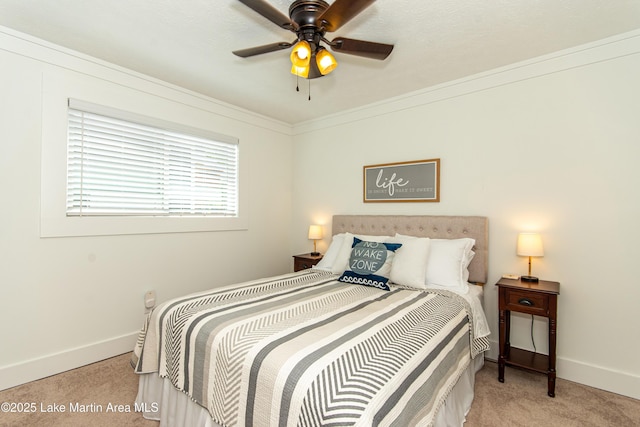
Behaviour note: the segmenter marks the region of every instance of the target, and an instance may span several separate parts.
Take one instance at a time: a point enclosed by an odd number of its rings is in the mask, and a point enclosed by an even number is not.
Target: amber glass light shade
[[[292,64],[291,73],[300,77],[307,78],[309,74],[310,67],[308,66],[302,67],[298,67]]]
[[[291,61],[294,66],[299,68],[304,67],[308,68],[311,56],[311,50],[310,46],[308,42],[304,40],[300,40],[300,41],[296,43],[292,49],[290,56]]]
[[[331,53],[324,48],[320,48],[316,54],[316,62],[319,70],[322,75],[326,75],[333,71],[337,66],[337,62]]]

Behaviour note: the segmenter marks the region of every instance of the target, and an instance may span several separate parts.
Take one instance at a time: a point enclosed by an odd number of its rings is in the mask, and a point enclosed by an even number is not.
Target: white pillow
[[[460,293],[464,293],[468,292],[468,272],[467,268],[474,254],[472,249],[475,244],[475,240],[470,238],[463,238],[459,239],[431,239],[425,280],[427,285],[439,288],[454,290]]]
[[[342,274],[348,267],[349,260],[351,253],[353,242],[353,238],[354,236],[362,240],[381,243],[386,241],[391,236],[379,236],[357,235],[347,232],[344,239],[340,249],[332,266],[331,271],[335,274]]]
[[[427,263],[430,247],[430,239],[396,234],[396,236],[390,238],[385,242],[394,243],[401,243],[403,246],[397,250],[391,269],[390,279],[394,283],[419,289],[425,289],[425,282],[427,267]]]
[[[463,277],[464,281],[468,283],[469,276],[469,272],[468,267],[470,264],[475,255],[475,251],[471,250],[466,253],[465,261],[464,259],[464,264]]]
[[[343,242],[345,238],[345,233],[341,233],[334,236],[330,245],[325,253],[323,257],[313,268],[332,271],[332,267],[335,262],[337,256],[340,251]]]

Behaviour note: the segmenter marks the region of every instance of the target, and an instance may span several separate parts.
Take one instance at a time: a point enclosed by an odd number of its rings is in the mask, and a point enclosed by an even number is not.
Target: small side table
[[[504,383],[504,376],[505,366],[514,366],[546,374],[548,378],[548,393],[549,397],[555,397],[556,363],[557,298],[559,294],[560,283],[541,280],[535,283],[503,278],[496,283],[499,293],[499,349],[500,353],[498,361],[499,373],[498,380]],[[510,325],[511,311],[525,313],[545,317],[549,320],[548,338],[549,342],[549,356],[517,348],[510,347]]]
[[[311,255],[311,253],[307,253],[293,256],[294,260],[294,273],[301,270],[310,268],[317,264],[323,257],[323,254],[317,255]]]

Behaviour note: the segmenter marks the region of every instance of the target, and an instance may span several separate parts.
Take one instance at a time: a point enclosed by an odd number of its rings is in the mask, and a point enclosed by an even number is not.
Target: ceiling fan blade
[[[284,14],[265,0],[238,0],[259,14],[282,28],[293,31],[297,30],[297,25],[291,21],[289,17]]]
[[[324,12],[319,18],[319,22],[322,23],[327,32],[331,32],[335,31],[345,24],[357,15],[363,10],[372,4],[376,0],[335,0]]]
[[[279,42],[240,50],[233,51],[232,53],[240,57],[244,58],[262,54],[276,51],[286,49],[292,46],[294,44],[286,42]]]
[[[364,57],[372,59],[383,60],[387,58],[394,48],[394,45],[358,40],[339,37],[334,39],[333,39],[330,45],[332,49],[338,52]]]

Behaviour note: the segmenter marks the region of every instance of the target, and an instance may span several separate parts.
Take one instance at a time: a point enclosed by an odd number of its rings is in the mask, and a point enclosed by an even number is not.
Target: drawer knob
[[[526,298],[522,298],[518,300],[518,303],[522,305],[530,307],[534,306],[534,302]]]

